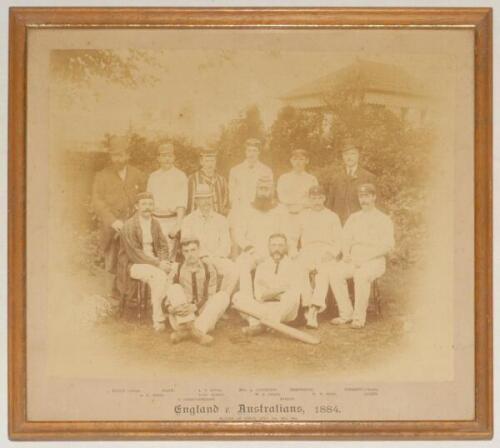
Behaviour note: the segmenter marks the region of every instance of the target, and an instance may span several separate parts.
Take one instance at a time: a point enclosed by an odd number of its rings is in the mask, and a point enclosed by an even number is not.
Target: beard
[[[284,257],[286,255],[284,252],[277,250],[272,252],[271,253],[271,257],[276,261],[281,261]]]
[[[275,202],[272,196],[256,196],[253,202],[253,206],[258,210],[263,211],[267,211],[275,207]]]

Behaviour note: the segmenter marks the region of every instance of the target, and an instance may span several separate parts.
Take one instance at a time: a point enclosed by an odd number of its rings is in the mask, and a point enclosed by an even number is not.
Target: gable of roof
[[[423,88],[407,71],[396,65],[382,63],[358,59],[351,64],[334,72],[310,82],[291,91],[280,98],[284,100],[308,96],[315,96],[327,92],[340,85],[348,81],[355,79],[364,89],[368,90],[420,96],[426,94]]]

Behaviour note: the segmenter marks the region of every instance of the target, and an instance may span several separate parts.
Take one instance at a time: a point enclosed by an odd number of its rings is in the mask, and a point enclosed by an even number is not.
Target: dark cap
[[[158,155],[173,155],[175,154],[174,145],[171,143],[162,143],[158,148]]]
[[[260,150],[262,146],[262,141],[256,138],[250,138],[246,140],[244,145],[247,146],[254,146],[259,148]]]
[[[327,194],[325,192],[325,191],[324,187],[320,185],[316,185],[311,187],[310,186],[309,193],[308,191],[309,196],[318,196]]]
[[[135,199],[137,204],[140,200],[147,199],[154,199],[154,197],[152,193],[148,192],[142,192],[137,194]]]
[[[201,148],[199,151],[199,156],[202,157],[217,157],[217,150],[209,148]]]
[[[351,139],[347,139],[343,144],[341,150],[341,152],[346,152],[351,150],[355,150],[359,151],[360,149],[358,145]]]
[[[376,189],[374,184],[369,183],[365,183],[358,186],[357,190],[359,195],[370,194],[374,194],[376,193]]]

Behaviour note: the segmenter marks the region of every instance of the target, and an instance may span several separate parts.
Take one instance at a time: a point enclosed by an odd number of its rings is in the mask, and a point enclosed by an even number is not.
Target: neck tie
[[[279,269],[280,261],[279,259],[276,263],[275,270],[274,274],[277,275]]]

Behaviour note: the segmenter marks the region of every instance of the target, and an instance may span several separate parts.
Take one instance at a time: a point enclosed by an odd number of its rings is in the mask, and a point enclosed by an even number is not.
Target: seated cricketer
[[[330,281],[339,310],[339,317],[333,319],[332,323],[337,325],[351,322],[351,328],[361,328],[365,326],[366,316],[372,281],[384,274],[386,266],[385,256],[394,248],[394,230],[391,218],[375,207],[376,194],[375,186],[371,184],[363,184],[358,187],[358,196],[361,210],[354,213],[347,219],[343,230],[342,261],[333,265],[330,274]],[[349,297],[346,280],[353,277],[355,293],[353,308]]]
[[[136,212],[130,219],[126,221],[121,231],[121,244],[118,259],[118,265],[117,280],[122,284],[120,289],[126,292],[122,300],[128,300],[135,291],[130,278],[140,280],[146,283],[150,286],[154,330],[159,331],[165,328],[164,322],[165,316],[162,310],[162,302],[165,296],[169,283],[169,278],[167,274],[171,271],[171,265],[168,259],[169,254],[167,240],[163,233],[159,221],[151,216],[155,207],[152,193],[138,193],[136,200]]]
[[[314,186],[309,189],[309,197],[311,208],[303,211],[300,216],[299,231],[301,248],[296,260],[302,276],[302,304],[306,309],[305,315],[308,328],[318,328],[317,314],[325,310],[329,283],[328,271],[336,260],[340,253],[342,241],[342,228],[339,217],[333,212],[325,207],[326,194],[322,186]],[[315,272],[314,283],[314,291],[311,285],[310,274]]]
[[[264,176],[258,180],[254,201],[246,210],[241,210],[235,230],[235,240],[241,251],[236,261],[238,267],[240,284],[240,291],[247,295],[251,294],[252,288],[251,272],[268,256],[268,242],[270,235],[277,233],[288,234],[287,216],[286,210],[275,198],[273,181],[271,177]]]
[[[181,239],[181,247],[184,261],[178,265],[173,284],[169,289],[164,303],[173,331],[170,337],[173,344],[189,338],[192,338],[202,345],[209,345],[214,340],[208,333],[214,329],[217,322],[228,308],[230,301],[230,295],[224,291],[217,292],[217,272],[214,266],[202,260],[200,256],[200,241],[195,237],[184,235]]]
[[[186,235],[194,236],[200,241],[200,255],[201,259],[213,265],[222,276],[222,282],[221,289],[231,294],[238,280],[238,272],[235,265],[229,258],[231,247],[230,233],[228,219],[224,216],[214,211],[213,198],[214,193],[210,186],[205,184],[198,184],[197,188],[193,195],[196,207],[194,211],[184,218],[181,230],[181,236]]]
[[[233,298],[234,303],[243,305],[253,310],[260,315],[276,322],[288,322],[294,320],[297,316],[300,304],[300,297],[299,278],[296,271],[296,265],[287,254],[288,250],[287,237],[283,234],[277,233],[270,236],[268,240],[268,256],[257,267],[254,282],[254,294],[250,294],[240,291],[235,294]],[[256,318],[244,315],[250,326],[243,328],[243,332],[250,336],[262,333],[265,329]]]

